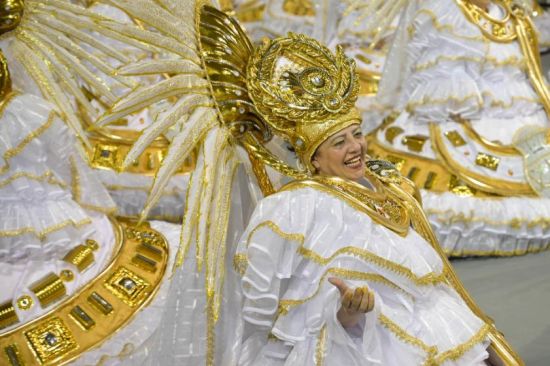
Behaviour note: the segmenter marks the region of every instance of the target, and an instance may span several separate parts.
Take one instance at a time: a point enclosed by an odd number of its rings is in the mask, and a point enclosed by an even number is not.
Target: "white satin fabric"
[[[481,365],[487,356],[484,337],[468,346],[454,361],[441,354],[467,343],[482,331],[483,322],[473,314],[453,289],[444,283],[423,284],[421,279],[442,274],[443,265],[439,257],[427,242],[411,229],[406,237],[402,237],[372,221],[369,216],[356,210],[340,199],[327,193],[311,188],[301,188],[296,190],[280,192],[262,200],[256,209],[239,245],[237,253],[247,255],[248,265],[242,280],[244,298],[243,313],[245,324],[244,340],[239,361],[239,365],[314,365],[318,352],[318,338],[322,329],[326,330],[325,365],[422,365],[428,356],[425,350],[410,343],[411,338],[436,347],[440,363],[446,365]],[[337,288],[328,283],[327,278],[334,275],[329,271],[342,271],[365,277],[361,280],[345,279],[349,286],[367,286],[375,292],[375,307],[357,327],[345,330],[336,319],[340,298]],[[283,300],[305,300],[290,308],[287,314],[277,316],[279,304]],[[383,317],[388,318],[410,336],[408,338],[384,325]],[[276,337],[268,340],[269,332]],[[395,285],[389,286],[384,280],[390,281]]]

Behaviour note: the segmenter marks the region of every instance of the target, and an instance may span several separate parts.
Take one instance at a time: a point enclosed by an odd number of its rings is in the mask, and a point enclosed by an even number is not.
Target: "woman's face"
[[[357,123],[337,132],[322,143],[318,148],[312,159],[312,164],[320,175],[335,176],[355,181],[357,181],[363,177],[365,172],[365,165],[366,143],[360,127]]]

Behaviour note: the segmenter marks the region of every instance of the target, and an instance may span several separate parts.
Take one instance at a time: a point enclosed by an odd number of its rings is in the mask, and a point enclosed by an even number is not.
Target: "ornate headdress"
[[[347,57],[339,46],[335,54],[315,40],[305,36],[291,33],[287,36],[266,42],[254,52],[247,66],[247,84],[250,97],[253,101],[258,112],[271,128],[286,138],[292,145],[303,163],[310,172],[314,170],[311,164],[311,159],[319,145],[333,134],[350,125],[360,123],[360,117],[354,106],[359,90],[359,85],[355,72],[355,62]]]

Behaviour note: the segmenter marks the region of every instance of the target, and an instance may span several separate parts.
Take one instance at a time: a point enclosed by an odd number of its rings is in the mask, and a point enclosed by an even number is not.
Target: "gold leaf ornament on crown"
[[[345,56],[342,48],[337,47],[335,54],[317,41],[306,36],[289,33],[288,37],[283,37],[267,41],[255,51],[247,65],[247,85],[250,96],[258,112],[272,129],[283,136],[293,146],[301,161],[310,173],[314,172],[311,159],[319,145],[334,133],[353,124],[359,124],[361,120],[358,112],[354,106],[359,90],[359,84],[355,69],[355,62]]]

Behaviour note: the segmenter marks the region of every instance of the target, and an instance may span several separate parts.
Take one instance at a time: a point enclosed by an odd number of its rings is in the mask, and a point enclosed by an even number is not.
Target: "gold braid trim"
[[[3,155],[4,160],[6,164],[0,168],[0,173],[3,173],[8,170],[10,166],[8,160],[16,156],[21,153],[28,144],[33,140],[38,137],[48,129],[52,124],[55,117],[57,116],[55,112],[51,111],[46,122],[41,126],[27,135],[17,146],[11,149],[6,150]]]
[[[446,351],[438,355],[434,362],[437,364],[441,364],[448,360],[456,361],[477,344],[481,342],[486,339],[491,328],[488,324],[484,324],[482,328],[466,342],[459,345],[452,349]]]
[[[330,256],[328,257],[323,257],[311,250],[303,247],[298,248],[298,252],[305,257],[321,265],[326,265],[332,261],[337,257],[341,255],[349,255],[357,257],[367,262],[371,262],[380,267],[385,268],[401,275],[407,278],[417,285],[421,286],[432,285],[446,282],[446,275],[444,271],[438,275],[432,272],[420,277],[414,274],[411,269],[386,259],[378,256],[371,252],[351,246],[347,246],[339,249]]]
[[[6,179],[0,182],[0,188],[4,187],[16,180],[21,178],[25,178],[36,181],[41,182],[45,182],[52,185],[56,185],[62,188],[66,188],[67,186],[65,183],[54,178],[53,174],[50,170],[41,175],[36,175],[32,173],[20,171]]]
[[[367,262],[370,262],[378,266],[389,270],[401,275],[410,280],[417,285],[422,286],[433,285],[441,283],[445,283],[446,271],[444,270],[439,275],[432,272],[420,277],[414,274],[411,269],[381,257],[369,251],[351,246],[344,247],[337,250],[329,257],[323,257],[312,250],[304,247],[304,235],[296,233],[285,233],[277,224],[272,221],[265,221],[255,227],[248,237],[246,247],[248,248],[250,244],[252,236],[261,228],[266,227],[284,239],[297,242],[299,246],[297,249],[297,253],[310,260],[320,265],[325,266],[331,262],[337,257],[341,255],[349,255],[357,257]],[[244,258],[240,257],[237,259],[241,260]]]
[[[511,56],[503,60],[499,60],[494,57],[479,58],[475,57],[463,56],[452,56],[442,55],[437,57],[433,60],[416,66],[414,71],[424,71],[433,67],[437,65],[442,61],[451,62],[459,61],[464,62],[470,62],[477,63],[481,65],[489,64],[498,67],[511,66],[515,66],[523,71],[527,70],[527,62],[523,59],[519,59],[515,56]]]
[[[321,329],[319,334],[315,351],[315,365],[318,366],[323,366],[326,353],[327,332],[326,323]]]
[[[448,360],[456,361],[477,344],[483,341],[488,336],[491,326],[487,324],[483,325],[478,332],[465,342],[460,344],[453,348],[441,353],[438,352],[437,346],[429,346],[420,339],[409,334],[391,319],[383,314],[379,314],[379,319],[380,323],[400,340],[423,350],[427,355],[424,365],[429,366],[441,365]]]
[[[421,9],[416,13],[415,18],[422,14],[428,16],[433,24],[434,28],[440,32],[446,31],[451,34],[455,37],[471,41],[486,42],[486,39],[482,36],[478,35],[474,36],[463,35],[456,32],[455,27],[450,24],[444,24],[440,23],[436,14],[431,11],[427,9]],[[413,34],[414,36],[415,29],[411,28],[409,31],[409,35],[412,39]]]
[[[396,284],[379,274],[356,271],[348,270],[341,268],[332,267],[325,271],[318,283],[317,288],[314,293],[302,299],[281,299],[279,302],[279,306],[278,313],[285,316],[291,308],[302,304],[316,297],[320,291],[322,284],[329,275],[331,275],[350,280],[355,280],[370,281],[380,283],[386,286],[399,291],[410,297],[412,296]]]
[[[41,240],[45,240],[46,236],[54,232],[62,229],[70,225],[76,228],[79,228],[92,222],[91,219],[87,218],[80,221],[67,220],[57,224],[48,227],[43,230],[38,232],[35,228],[31,227],[26,227],[18,229],[12,230],[0,231],[0,237],[13,237],[22,235],[27,234],[33,234]]]

